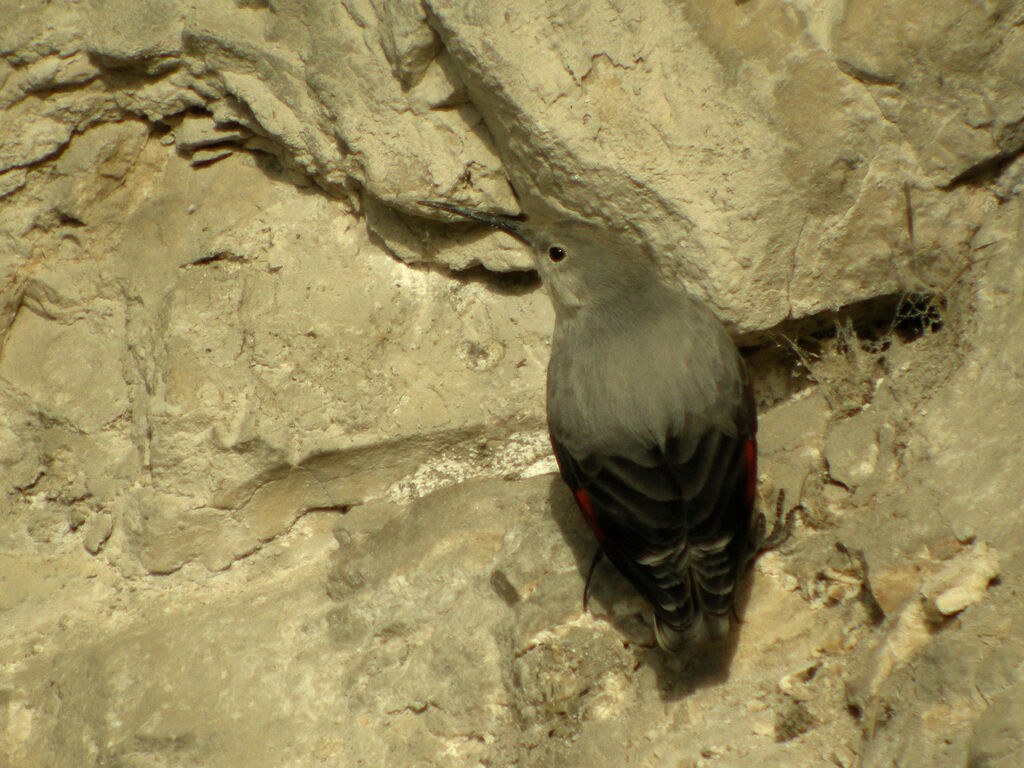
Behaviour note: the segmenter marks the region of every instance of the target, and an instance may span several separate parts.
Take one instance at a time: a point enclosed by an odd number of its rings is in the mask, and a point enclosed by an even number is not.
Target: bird
[[[764,541],[764,521],[754,519],[757,474],[757,414],[751,381],[739,351],[724,325],[701,300],[661,279],[653,247],[603,223],[577,218],[546,221],[479,211],[444,201],[424,201],[420,204],[491,226],[527,244],[556,314],[547,377],[547,418],[551,443],[560,473],[603,553],[653,608],[655,641],[661,648],[674,652],[690,642],[722,639],[730,630],[739,578]]]

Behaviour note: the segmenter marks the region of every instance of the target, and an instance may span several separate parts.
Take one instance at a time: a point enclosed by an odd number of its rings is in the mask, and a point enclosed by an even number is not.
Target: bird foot
[[[777,497],[774,521],[770,533],[767,529],[767,521],[764,513],[759,512],[755,519],[750,536],[750,550],[753,558],[765,551],[776,549],[788,540],[792,532],[794,522],[797,512],[803,510],[803,506],[798,504],[785,511],[785,490],[780,490]]]

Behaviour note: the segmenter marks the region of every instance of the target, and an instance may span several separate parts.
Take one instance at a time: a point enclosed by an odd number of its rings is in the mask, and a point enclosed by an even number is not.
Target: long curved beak
[[[422,200],[418,204],[444,210],[471,220],[486,224],[508,234],[526,244],[530,244],[521,227],[522,217],[515,217],[504,215],[481,212],[465,208],[443,201],[432,201]]]

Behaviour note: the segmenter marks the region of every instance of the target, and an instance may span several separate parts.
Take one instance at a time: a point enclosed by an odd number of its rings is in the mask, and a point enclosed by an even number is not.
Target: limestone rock
[[[940,620],[955,615],[983,598],[988,588],[999,576],[998,556],[982,541],[970,550],[955,557],[945,564],[941,570],[926,580],[922,587],[922,594],[935,620]]]
[[[1024,683],[1018,683],[990,703],[976,725],[968,746],[967,768],[1005,768],[1019,764],[1024,758]]]
[[[545,297],[524,284],[494,304],[484,281],[452,281],[429,271],[410,272],[350,230],[331,203],[284,184],[266,186],[264,172],[247,156],[221,163],[190,179],[185,160],[139,131],[139,123],[115,123],[82,133],[40,181],[51,197],[21,201],[21,211],[57,234],[69,254],[91,255],[97,266],[78,260],[73,268],[45,260],[19,290],[8,324],[0,371],[7,383],[31,402],[25,417],[54,420],[50,433],[95,447],[66,455],[67,471],[98,475],[113,462],[113,485],[94,502],[123,509],[125,537],[114,537],[153,571],[167,572],[196,557],[218,569],[287,528],[305,509],[349,506],[408,483],[434,458],[444,458],[455,477],[471,476],[479,439],[490,440],[495,463],[522,470],[547,450],[541,419],[544,359],[536,350],[547,336],[551,312]],[[420,372],[444,359],[451,375],[425,379]],[[500,384],[492,397],[481,397],[481,378]],[[523,430],[503,452],[502,441]],[[122,224],[110,229],[113,210]],[[464,349],[490,350],[468,357]],[[49,472],[44,485],[60,479]]]
[[[1021,0],[980,3],[809,2],[457,3],[446,0],[0,3],[0,587],[0,763],[6,765],[516,765],[1003,766],[1020,750],[1002,724],[1015,721],[1021,666],[1024,478],[1015,459],[1024,410],[1021,18]],[[554,472],[544,421],[544,373],[553,314],[521,243],[417,203],[439,198],[506,213],[588,216],[650,245],[667,279],[706,297],[746,344],[761,411],[761,497],[768,517],[782,488],[797,520],[793,538],[752,566],[729,643],[669,657],[653,648],[647,606],[611,566],[596,569],[589,612],[580,603],[595,544]]]
[[[650,240],[671,274],[709,297],[744,330],[761,329],[780,320],[897,289],[909,278],[936,280],[950,273],[937,262],[919,260],[907,221],[906,181],[919,175],[914,151],[893,128],[891,110],[876,94],[878,82],[907,82],[906,113],[918,113],[918,93],[933,106],[920,64],[898,63],[899,75],[854,76],[882,65],[855,64],[851,49],[862,42],[882,60],[903,42],[897,36],[865,40],[858,10],[827,17],[747,4],[705,11],[692,2],[669,10],[646,5],[643,26],[626,15],[590,15],[584,6],[547,25],[544,5],[496,5],[470,12],[449,3],[378,3],[346,12],[322,1],[270,10],[256,4],[233,14],[164,0],[141,11],[132,3],[100,2],[52,27],[35,43],[35,75],[21,87],[40,94],[59,87],[82,90],[85,109],[71,110],[63,96],[42,103],[18,97],[5,119],[19,121],[5,135],[17,137],[8,154],[33,163],[64,145],[72,131],[120,110],[161,122],[189,108],[208,112],[220,123],[242,125],[267,140],[261,147],[338,194],[361,188],[372,228],[401,258],[520,270],[530,264],[521,249],[463,240],[459,249],[424,247],[422,240],[434,239],[415,200],[440,197],[505,210],[516,208],[505,172],[530,210],[570,211],[625,227]],[[1014,153],[1013,114],[998,115],[1003,132],[988,136],[985,110],[965,118],[986,146],[964,151],[957,133],[939,134],[940,151],[971,156],[961,175],[987,151],[1003,157]],[[983,72],[992,71],[992,103],[1010,103],[1019,84],[1008,70],[979,65],[963,82],[963,101],[968,103]],[[1011,61],[1016,36],[1001,33],[1009,14],[995,24],[978,50],[995,61]],[[152,80],[143,87],[103,93],[93,86],[98,78],[113,81],[133,67]],[[974,223],[947,222],[948,237],[962,245]],[[11,49],[28,45],[30,25],[9,32]],[[56,53],[80,60],[80,73],[62,73]],[[517,74],[523,60],[547,76],[528,81]],[[834,286],[826,296],[814,290],[827,270]],[[945,39],[947,19],[937,18],[928,33]],[[592,16],[588,35],[573,33]],[[511,22],[515,33],[489,34]],[[889,268],[896,253],[902,266],[896,274]],[[816,121],[785,117],[811,112]],[[703,186],[714,194],[690,194]]]
[[[1024,51],[1024,34],[1019,26],[1023,7],[1013,0],[1004,0],[987,7],[954,4],[897,3],[884,0],[842,3],[842,15],[831,34],[838,67],[852,78],[864,84],[886,119],[898,127],[919,159],[923,172],[943,186],[990,161],[1019,153],[1024,144],[1020,126],[1024,114],[1017,97],[1024,88],[1024,81],[1014,63]]]

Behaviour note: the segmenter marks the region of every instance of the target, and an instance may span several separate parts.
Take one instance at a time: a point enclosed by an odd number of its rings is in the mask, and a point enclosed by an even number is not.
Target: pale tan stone
[[[1021,165],[1021,3],[810,2],[456,3],[446,0],[0,3],[0,615],[0,763],[18,768],[41,765],[656,765],[861,766],[1012,765],[1020,743],[1003,725],[1018,716],[1024,483],[1016,458],[1024,403]],[[417,205],[438,198],[495,211],[594,217],[650,243],[667,277],[701,294],[759,350],[750,357],[761,415],[761,504],[771,518],[778,489],[799,509],[792,538],[752,567],[730,642],[669,657],[652,648],[649,609],[610,565],[597,568],[587,613],[581,595],[596,545],[555,472],[543,421],[544,373],[553,314],[519,242]],[[930,295],[943,328],[885,327],[905,316],[864,320],[903,293]]]

